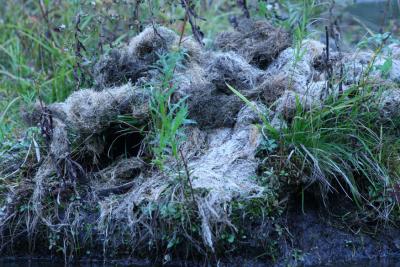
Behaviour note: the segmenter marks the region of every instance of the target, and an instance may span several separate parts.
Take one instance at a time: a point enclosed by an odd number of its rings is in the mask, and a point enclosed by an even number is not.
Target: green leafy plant
[[[391,57],[387,57],[389,58],[386,58],[383,64],[375,67],[380,71],[381,75],[383,78],[387,78],[387,77],[392,69],[393,65],[393,59]]]
[[[176,89],[176,82],[173,78],[174,72],[182,60],[184,56],[183,51],[177,51],[175,52],[171,52],[165,55],[161,55],[157,65],[157,67],[162,75],[160,81],[155,84],[150,86],[151,94],[150,104],[151,118],[152,119],[151,126],[151,143],[154,156],[154,163],[161,168],[166,158],[171,155],[177,159],[179,146],[182,141],[184,136],[181,130],[182,126],[191,122],[191,121],[187,119],[188,109],[185,102],[186,98],[181,99],[174,104],[171,99]]]

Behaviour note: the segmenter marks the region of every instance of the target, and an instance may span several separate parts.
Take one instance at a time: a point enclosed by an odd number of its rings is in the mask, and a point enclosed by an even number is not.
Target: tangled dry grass
[[[224,234],[237,232],[239,227],[232,223],[232,202],[264,198],[272,189],[255,179],[260,162],[256,155],[264,133],[255,124],[260,123],[259,110],[271,121],[287,122],[292,120],[299,102],[307,109],[322,105],[323,100],[339,92],[326,92],[326,78],[323,69],[318,67],[318,58],[324,55],[324,45],[316,41],[307,40],[303,43],[304,55],[298,62],[294,62],[294,51],[288,34],[262,21],[247,21],[233,32],[223,33],[216,39],[216,51],[206,50],[188,36],[182,40],[172,31],[160,26],[150,26],[124,46],[104,55],[95,67],[96,85],[93,89],[83,89],[73,93],[64,102],[52,104],[47,107],[52,117],[49,149],[25,178],[17,168],[5,169],[2,174],[24,180],[19,183],[9,183],[2,192],[4,199],[0,221],[3,249],[26,236],[30,242],[29,249],[34,250],[36,243],[45,242],[53,249],[56,245],[66,255],[75,255],[76,251],[102,246],[104,257],[111,251],[125,251],[144,255],[148,250],[163,255],[183,244],[190,243],[190,247],[200,254],[215,253]],[[133,117],[136,129],[148,127],[150,117],[149,106],[150,92],[145,85],[158,80],[161,73],[156,64],[160,55],[181,49],[185,52],[184,60],[174,68],[172,83],[178,85],[170,101],[177,102],[186,97],[189,118],[197,123],[184,128],[186,138],[181,147],[181,160],[171,157],[161,171],[150,164],[145,131],[121,137],[115,127],[121,114]],[[399,115],[397,108],[400,103],[399,90],[397,86],[382,96],[382,116],[392,118]],[[346,87],[359,80],[365,57],[354,57],[346,54],[346,65],[355,76],[344,79]],[[251,101],[257,110],[248,106],[229,88],[227,83]],[[398,68],[391,72],[388,80],[398,83]],[[117,138],[125,142],[117,146]],[[0,165],[9,164],[2,160]],[[110,150],[116,152],[110,157]]]

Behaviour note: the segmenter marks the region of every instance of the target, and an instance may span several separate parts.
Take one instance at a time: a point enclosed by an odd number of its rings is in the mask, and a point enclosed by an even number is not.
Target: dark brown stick
[[[330,56],[329,52],[330,48],[329,39],[329,31],[328,26],[325,26],[326,42],[326,53],[325,64],[327,76],[327,93],[329,93],[329,91],[332,91],[332,67],[330,61]]]
[[[140,5],[142,2],[142,0],[136,0],[135,4],[134,13],[134,23],[136,26],[136,30],[138,34],[141,30],[140,15],[140,13],[139,15],[140,11]]]
[[[250,14],[249,10],[247,6],[247,1],[245,0],[237,0],[237,4],[241,9],[243,13],[243,14],[246,18],[250,18]]]
[[[326,62],[329,62],[329,33],[328,26],[325,26],[326,40]]]
[[[204,44],[202,40],[203,38],[203,33],[200,29],[200,27],[196,24],[196,20],[194,19],[198,18],[198,16],[194,10],[191,3],[190,4],[190,0],[181,0],[181,4],[184,9],[186,10],[187,18],[191,26],[192,32],[195,39],[201,46],[204,46]]]

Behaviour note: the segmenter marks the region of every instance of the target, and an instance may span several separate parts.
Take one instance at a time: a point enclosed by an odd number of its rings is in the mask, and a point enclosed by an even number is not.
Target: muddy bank
[[[399,229],[390,225],[366,225],[360,221],[348,222],[345,218],[351,210],[349,201],[345,199],[336,198],[329,212],[314,199],[307,199],[303,212],[301,206],[294,206],[289,208],[286,216],[288,228],[292,237],[289,253],[286,258],[291,258],[292,262],[308,266],[335,265],[345,264],[351,266],[352,263],[378,262],[397,258],[400,256],[399,243]],[[339,208],[335,203],[342,203]]]
[[[215,258],[180,259],[176,258],[167,262],[162,257],[154,255],[150,257],[143,255],[144,259],[133,256],[106,257],[101,253],[92,251],[90,255],[84,255],[70,262],[70,266],[153,266],[157,265],[168,266],[215,266],[263,266],[344,266],[395,266],[400,258],[400,229],[389,226],[382,226],[378,228],[374,226],[366,227],[359,224],[351,225],[346,224],[339,216],[333,216],[327,213],[325,208],[315,206],[315,202],[307,203],[303,214],[301,207],[295,204],[283,215],[285,229],[281,229],[288,232],[282,238],[276,237],[275,241],[279,243],[279,252],[276,259],[271,259],[265,249],[252,242],[244,242],[241,248]],[[25,266],[29,261],[31,266],[53,266],[57,264],[63,265],[65,260],[56,253],[51,258],[44,251],[28,256],[23,252],[16,250],[14,257],[4,257],[0,259],[0,266]]]
[[[383,73],[370,65],[383,65],[386,57],[368,52],[342,54],[333,52],[329,65],[333,72],[328,75],[323,43],[304,39],[301,55],[292,47],[289,34],[263,21],[244,20],[237,28],[219,35],[212,50],[207,50],[190,37],[182,38],[172,30],[159,26],[150,26],[124,46],[104,55],[95,67],[95,87],[74,92],[64,102],[37,106],[29,121],[39,125],[42,139],[15,146],[2,156],[0,173],[6,180],[1,192],[0,229],[3,255],[24,254],[27,250],[34,255],[50,252],[70,260],[91,256],[97,258],[149,257],[160,263],[189,260],[214,264],[220,259],[230,265],[229,258],[258,259],[254,264],[313,264],[398,255],[397,230],[389,218],[359,220],[362,225],[370,224],[385,230],[372,235],[342,227],[345,223],[327,213],[327,204],[335,203],[336,194],[349,197],[350,192],[364,204],[363,198],[341,184],[338,177],[350,177],[345,172],[324,172],[317,162],[307,169],[292,156],[295,151],[292,146],[282,147],[271,137],[281,135],[294,121],[300,107],[306,112],[317,112],[325,107],[325,102],[343,95],[347,99],[354,99],[359,85],[369,85],[368,108],[374,109],[375,122],[385,124],[398,120],[400,59],[393,57],[392,68]],[[303,201],[297,196],[301,192],[322,197]],[[345,163],[352,174],[362,177],[363,173],[355,166]],[[363,164],[369,164],[372,158],[360,151]],[[379,175],[369,178],[382,181],[386,174],[378,168]],[[395,191],[384,204],[397,202]],[[352,144],[356,152],[360,145],[353,137]],[[328,79],[342,86],[329,87]],[[346,211],[351,213],[356,206],[353,202]],[[395,203],[384,207],[395,210]],[[396,55],[398,48],[393,47],[392,54]],[[285,154],[272,154],[278,150]],[[378,209],[379,216],[386,215]],[[309,155],[307,161],[315,161]]]

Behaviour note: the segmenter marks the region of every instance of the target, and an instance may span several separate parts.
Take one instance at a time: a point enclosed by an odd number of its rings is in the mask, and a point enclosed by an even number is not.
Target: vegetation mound
[[[354,211],[355,216],[348,220],[379,224],[398,221],[400,142],[400,118],[399,59],[391,58],[391,70],[374,67],[385,65],[387,55],[380,50],[360,54],[332,52],[331,59],[326,58],[326,45],[314,40],[303,40],[298,47],[290,47],[291,41],[288,33],[265,22],[246,19],[234,31],[222,33],[217,37],[213,49],[207,49],[195,40],[160,26],[150,25],[124,46],[104,54],[95,66],[95,84],[93,88],[77,90],[64,101],[48,105],[38,104],[30,118],[32,123],[40,125],[43,140],[34,140],[33,145],[16,147],[1,155],[0,168],[3,179],[0,230],[4,254],[25,246],[32,252],[50,249],[71,257],[92,253],[96,256],[110,257],[159,255],[167,262],[171,257],[190,258],[198,256],[226,256],[244,252],[268,258],[289,257],[299,249],[312,254],[314,249],[300,242],[289,233],[300,227],[284,220],[283,212],[292,213],[294,199],[303,198],[302,211],[314,201],[329,207],[332,200],[345,202],[344,211]],[[385,251],[389,253],[396,251],[395,240],[389,239],[389,248]],[[339,245],[333,242],[323,247],[327,250]],[[363,247],[354,247],[358,254],[364,253]],[[331,260],[334,253],[325,255],[325,260]],[[42,142],[46,148],[41,150],[37,142]],[[345,235],[351,241],[357,237]],[[286,242],[291,239],[296,240],[290,245]],[[99,247],[102,255],[95,255]],[[370,246],[380,247],[378,242]]]

